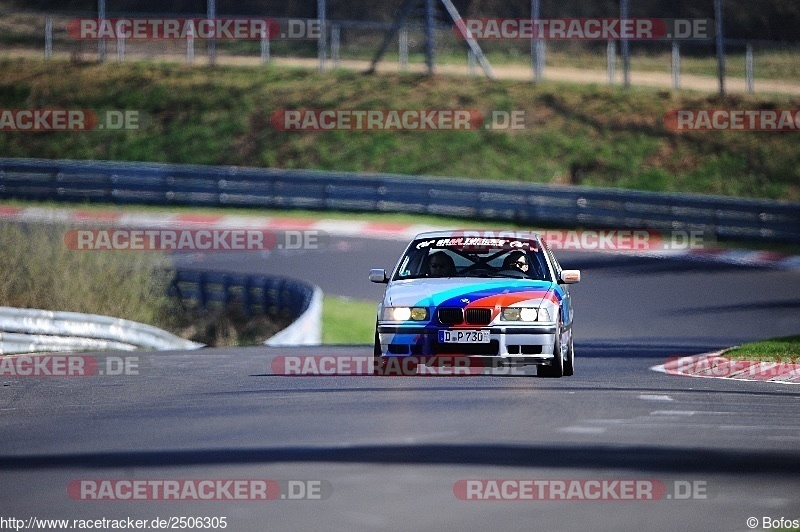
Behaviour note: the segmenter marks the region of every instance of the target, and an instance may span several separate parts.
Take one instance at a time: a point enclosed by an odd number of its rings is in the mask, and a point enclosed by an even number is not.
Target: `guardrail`
[[[129,351],[143,348],[162,350],[195,349],[202,347],[202,344],[183,339],[155,327],[132,321],[105,316],[78,313],[4,307],[0,307],[0,355],[7,354],[52,351],[120,350]]]
[[[310,304],[314,289],[313,285],[298,280],[261,276],[189,270],[177,270],[171,286],[171,295],[176,296],[189,307],[204,309],[216,306],[237,305],[246,316],[265,315],[275,318],[293,319],[302,314]]]
[[[186,306],[203,309],[215,306],[235,305],[247,316],[264,315],[274,318],[292,320],[291,324],[263,343],[274,346],[297,345],[317,345],[321,343],[321,327],[322,291],[314,285],[299,280],[262,276],[200,271],[177,270],[171,288],[172,295],[179,298]]]
[[[286,279],[212,272],[178,270],[171,286],[172,295],[193,308],[208,308],[217,305],[238,305],[247,316],[263,314],[275,318],[290,319],[293,323],[263,343],[274,346],[301,345],[317,345],[321,343],[322,292],[318,287],[301,281]],[[68,312],[0,307],[0,355],[20,353],[70,351],[104,351],[115,350],[130,351],[138,349],[177,350],[201,348],[202,344],[183,339],[155,327],[132,321],[105,316]]]
[[[364,175],[351,173],[139,163],[92,162],[2,158],[0,162],[0,198],[124,204],[223,206],[440,214],[475,220],[502,220],[525,224],[615,228],[643,228],[661,230],[704,230],[721,239],[755,240],[800,243],[800,204],[777,201],[598,188],[495,182],[450,178],[416,177],[385,174]]]

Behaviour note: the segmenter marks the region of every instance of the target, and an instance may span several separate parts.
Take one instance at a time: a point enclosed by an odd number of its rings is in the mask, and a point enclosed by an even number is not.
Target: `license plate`
[[[486,330],[439,330],[439,343],[490,343],[490,331]]]

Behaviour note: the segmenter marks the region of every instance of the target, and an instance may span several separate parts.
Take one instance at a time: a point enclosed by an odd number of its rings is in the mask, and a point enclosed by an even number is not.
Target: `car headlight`
[[[423,321],[427,319],[428,315],[427,307],[386,307],[383,312],[383,320],[400,321]]]
[[[538,321],[547,322],[552,321],[552,319],[550,315],[548,310],[543,307],[538,309]]]
[[[541,321],[550,321],[549,313],[546,308],[524,307],[507,307],[502,309],[502,318],[506,321],[522,321],[526,322]]]

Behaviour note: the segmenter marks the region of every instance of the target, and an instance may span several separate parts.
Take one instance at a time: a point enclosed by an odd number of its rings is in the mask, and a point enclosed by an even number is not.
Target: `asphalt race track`
[[[195,352],[137,353],[139,375],[3,378],[1,389],[0,497],[3,517],[77,519],[226,517],[227,530],[540,530],[545,531],[618,530],[749,530],[747,518],[800,520],[800,388],[794,385],[673,377],[648,370],[670,357],[704,352],[744,341],[797,333],[800,325],[800,273],[697,262],[585,253],[557,253],[563,266],[583,270],[583,281],[571,289],[576,310],[576,376],[560,379],[502,376],[448,377],[285,377],[271,374],[274,357],[290,355],[370,355],[371,346],[300,348],[230,348]],[[378,301],[383,287],[367,282],[369,267],[391,267],[404,248],[404,242],[333,238],[327,249],[268,253],[187,255],[176,258],[182,266],[301,277],[319,284],[326,293]],[[270,500],[88,500],[73,489],[78,481],[131,481],[255,479],[277,480],[281,491]],[[534,480],[547,487],[582,484],[584,496],[566,500],[551,490],[545,500],[461,500],[468,480]],[[630,479],[657,488],[631,500],[615,498],[621,490],[589,491],[588,485],[620,486]],[[320,494],[293,501],[289,481]]]

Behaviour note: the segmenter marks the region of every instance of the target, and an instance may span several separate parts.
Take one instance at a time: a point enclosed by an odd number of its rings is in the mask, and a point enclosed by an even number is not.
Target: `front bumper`
[[[382,352],[383,357],[421,356],[462,356],[486,358],[526,364],[545,364],[552,361],[557,328],[555,323],[537,324],[518,324],[475,326],[455,328],[429,325],[404,325],[379,323],[377,330]],[[490,342],[477,344],[452,344],[439,342],[439,330],[459,330],[458,329],[489,330]]]

